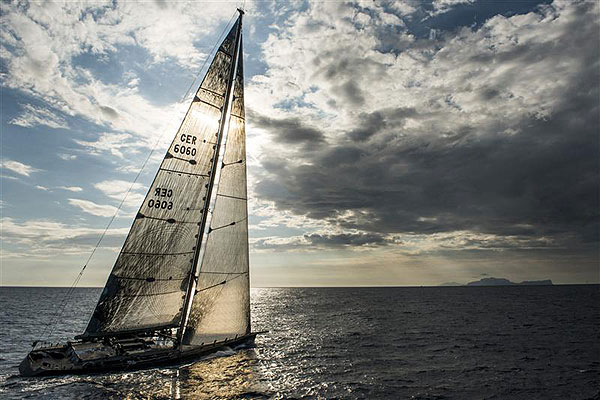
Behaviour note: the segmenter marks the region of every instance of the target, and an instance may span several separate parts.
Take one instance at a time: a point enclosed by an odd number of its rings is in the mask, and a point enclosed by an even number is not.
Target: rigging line
[[[182,102],[186,99],[201,73],[209,60],[211,60],[211,56],[215,51],[215,49],[219,46],[224,35],[228,31],[228,27],[236,16],[238,12],[234,12],[234,13],[226,25],[224,29],[218,38],[215,44],[211,50],[208,54],[201,67],[198,71],[190,85],[182,98],[179,102]]]

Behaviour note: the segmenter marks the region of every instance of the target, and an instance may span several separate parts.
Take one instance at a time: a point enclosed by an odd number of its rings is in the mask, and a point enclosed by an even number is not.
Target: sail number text
[[[174,207],[172,201],[163,200],[159,199],[150,199],[148,202],[148,207],[152,208],[161,209],[165,209],[170,210]],[[174,194],[172,189],[161,188],[157,187],[154,192],[154,197],[165,197],[170,198]]]
[[[180,141],[185,144],[175,144],[173,148],[174,152],[179,154],[191,156],[195,156],[197,151],[195,147],[183,145],[186,144],[195,145],[197,138],[196,136],[185,134],[180,135]]]

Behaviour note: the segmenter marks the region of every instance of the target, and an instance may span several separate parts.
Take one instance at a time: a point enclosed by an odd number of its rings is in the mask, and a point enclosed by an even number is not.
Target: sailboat
[[[84,332],[65,344],[35,346],[18,367],[22,376],[32,376],[121,370],[173,363],[211,353],[225,346],[251,345],[257,333],[251,331],[250,310],[244,91],[243,86],[242,9],[239,16],[217,51],[161,164],[135,219]]]

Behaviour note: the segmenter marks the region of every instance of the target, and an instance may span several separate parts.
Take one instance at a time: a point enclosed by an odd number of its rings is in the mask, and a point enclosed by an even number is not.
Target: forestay
[[[216,143],[233,58],[237,22],[219,48],[211,65],[167,153],[136,217],[83,336],[102,336],[130,331],[149,330],[178,326],[182,316],[182,307],[191,274],[199,225],[208,203],[206,196],[213,159],[216,154]]]

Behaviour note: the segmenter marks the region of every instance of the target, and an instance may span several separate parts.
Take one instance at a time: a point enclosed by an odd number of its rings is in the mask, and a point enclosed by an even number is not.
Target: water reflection
[[[225,357],[220,354],[211,359],[206,359],[193,364],[173,369],[169,389],[168,398],[173,399],[228,399],[251,398],[269,398],[261,371],[261,366],[256,353],[252,348],[236,352],[232,352]],[[162,395],[154,391],[148,394],[153,398]]]
[[[173,367],[107,374],[73,375],[43,378],[23,378],[16,376],[8,379],[0,388],[0,397],[8,399],[21,399],[25,397],[44,398],[79,399],[93,400],[100,399],[218,399],[263,399],[273,397],[267,378],[258,355],[254,349],[243,349],[235,350],[227,349],[218,352],[213,355],[190,364]]]

